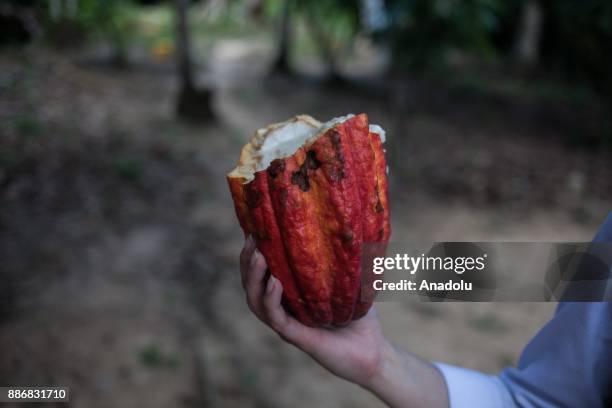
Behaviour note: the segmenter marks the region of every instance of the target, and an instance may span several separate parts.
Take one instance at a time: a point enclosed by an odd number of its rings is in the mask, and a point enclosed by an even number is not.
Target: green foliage
[[[520,22],[521,12],[527,0],[383,0],[386,27],[371,36],[386,45],[391,53],[393,66],[396,70],[425,71],[445,71],[449,55],[453,52],[478,56],[486,59],[511,57]],[[605,0],[540,0],[544,21],[541,46],[543,65],[538,68],[562,74],[580,85],[587,84],[612,102],[612,54],[608,50],[612,40],[612,2]],[[46,23],[64,30],[64,37],[70,42],[77,41],[80,32],[110,41],[119,60],[126,57],[128,43],[133,42],[165,58],[173,53],[174,15],[171,2],[167,1],[143,8],[141,0],[77,0],[78,7],[69,24],[64,20],[54,22],[47,18]],[[320,54],[331,67],[349,55],[355,38],[362,28],[360,16],[364,11],[361,0],[287,0],[294,2],[293,29],[294,55]],[[190,8],[194,49],[200,55],[205,54],[219,38],[238,37],[272,36],[286,0],[265,0],[255,19],[247,1],[232,0],[221,6],[202,1]],[[48,12],[51,0],[36,3],[40,12]]]
[[[118,157],[113,160],[112,164],[115,171],[119,176],[124,178],[129,181],[136,182],[140,180],[142,173],[142,162],[134,158],[128,157]]]
[[[357,33],[359,26],[359,5],[357,0],[300,0],[296,2],[298,10],[307,16],[307,18],[315,20],[323,26],[325,31],[329,32],[331,35],[335,35],[344,40],[349,40]]]
[[[560,68],[562,72],[571,78],[590,83],[599,92],[612,101],[612,56],[610,52],[610,45],[612,41],[612,2],[604,0],[587,0],[578,2],[567,0],[559,0],[552,2],[546,3],[545,11],[548,15],[551,22],[547,28],[545,40],[545,49],[547,60],[552,67]]]
[[[139,358],[142,364],[148,367],[158,367],[162,365],[162,354],[159,348],[155,345],[147,345],[141,350],[139,354]]]
[[[87,26],[97,28],[97,34],[110,41],[114,48],[115,55],[119,63],[125,63],[126,55],[128,33],[133,27],[131,15],[129,8],[130,2],[126,0],[82,0],[83,6],[82,19],[87,22]]]
[[[129,34],[133,27],[133,12],[134,6],[131,0],[77,0],[75,8],[69,11],[65,9],[65,2],[58,0],[46,0],[40,10],[45,12],[44,24],[50,41],[61,45],[75,45],[87,38],[101,38],[111,43],[117,58],[124,58]],[[51,15],[52,4],[58,7],[59,15]]]
[[[42,133],[43,127],[39,120],[33,115],[24,113],[13,118],[12,120],[12,124],[18,134],[28,137],[36,137]]]
[[[303,21],[311,40],[328,64],[334,65],[336,57],[343,52],[348,50],[352,45],[359,28],[359,0],[296,0],[296,11]]]
[[[158,345],[154,344],[148,344],[140,350],[139,355],[139,359],[142,364],[147,367],[152,368],[177,368],[180,364],[180,360],[177,355],[165,353],[160,349]]]
[[[497,28],[499,23],[498,15],[503,11],[503,2],[496,0],[389,0],[387,9],[389,26],[385,36],[390,44],[394,63],[397,68],[406,68],[422,70],[443,64],[446,53],[452,49],[460,49],[487,55],[495,53],[490,36]]]

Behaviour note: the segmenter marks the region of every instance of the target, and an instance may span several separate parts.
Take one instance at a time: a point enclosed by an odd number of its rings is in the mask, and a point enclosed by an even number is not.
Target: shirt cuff
[[[497,376],[488,375],[472,370],[458,367],[441,363],[434,363],[445,379],[449,397],[450,408],[512,408],[516,407],[511,396],[509,391]]]

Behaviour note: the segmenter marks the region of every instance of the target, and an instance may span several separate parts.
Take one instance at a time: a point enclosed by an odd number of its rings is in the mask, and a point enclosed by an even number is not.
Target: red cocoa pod
[[[242,151],[238,165],[228,176],[228,182],[240,224],[245,234],[251,234],[265,258],[271,274],[280,280],[284,288],[283,303],[287,310],[301,322],[310,326],[342,326],[364,315],[371,306],[373,299],[371,288],[362,288],[362,256],[365,244],[376,243],[377,249],[385,246],[389,239],[390,233],[387,174],[383,147],[384,131],[378,126],[370,126],[366,113],[338,118],[323,124],[306,115],[297,116],[285,122],[271,125],[258,131]]]

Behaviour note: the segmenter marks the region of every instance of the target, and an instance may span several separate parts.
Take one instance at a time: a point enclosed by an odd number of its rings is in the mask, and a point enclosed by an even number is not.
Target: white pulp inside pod
[[[243,177],[247,183],[254,178],[254,173],[266,169],[274,159],[292,156],[300,147],[310,144],[332,127],[353,117],[353,113],[348,115],[332,119],[326,123],[321,123],[306,115],[298,116],[286,122],[271,125],[257,131],[255,137],[243,149],[238,166],[228,175],[231,177]],[[379,125],[370,125],[369,131],[378,134],[383,142],[385,141],[385,132]]]

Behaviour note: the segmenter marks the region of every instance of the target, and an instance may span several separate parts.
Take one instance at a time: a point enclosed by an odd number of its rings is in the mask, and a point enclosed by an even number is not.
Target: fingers
[[[264,322],[270,326],[280,337],[305,351],[308,351],[313,329],[303,325],[287,314],[281,303],[283,290],[281,282],[271,275],[266,286],[263,302],[263,310],[265,318]]]
[[[279,332],[287,323],[287,315],[281,304],[282,294],[283,291],[281,283],[275,277],[271,275],[267,282],[265,294],[263,300],[263,307],[268,323],[275,331]]]
[[[255,243],[252,236],[249,234],[245,241],[245,243],[240,255],[240,269],[243,289],[246,287],[245,283],[250,261],[250,260],[255,249]]]
[[[252,311],[261,319],[263,319],[262,302],[265,286],[264,282],[267,266],[266,262],[262,254],[256,249],[255,249],[252,254],[245,274],[243,274],[243,283],[246,294],[247,303]]]
[[[306,351],[309,347],[312,329],[303,325],[287,314],[281,303],[283,291],[281,282],[271,274],[266,283],[265,281],[267,266],[265,259],[256,247],[254,240],[249,236],[240,255],[240,267],[243,287],[246,293],[247,303],[251,311],[264,323],[272,328],[280,337]]]

